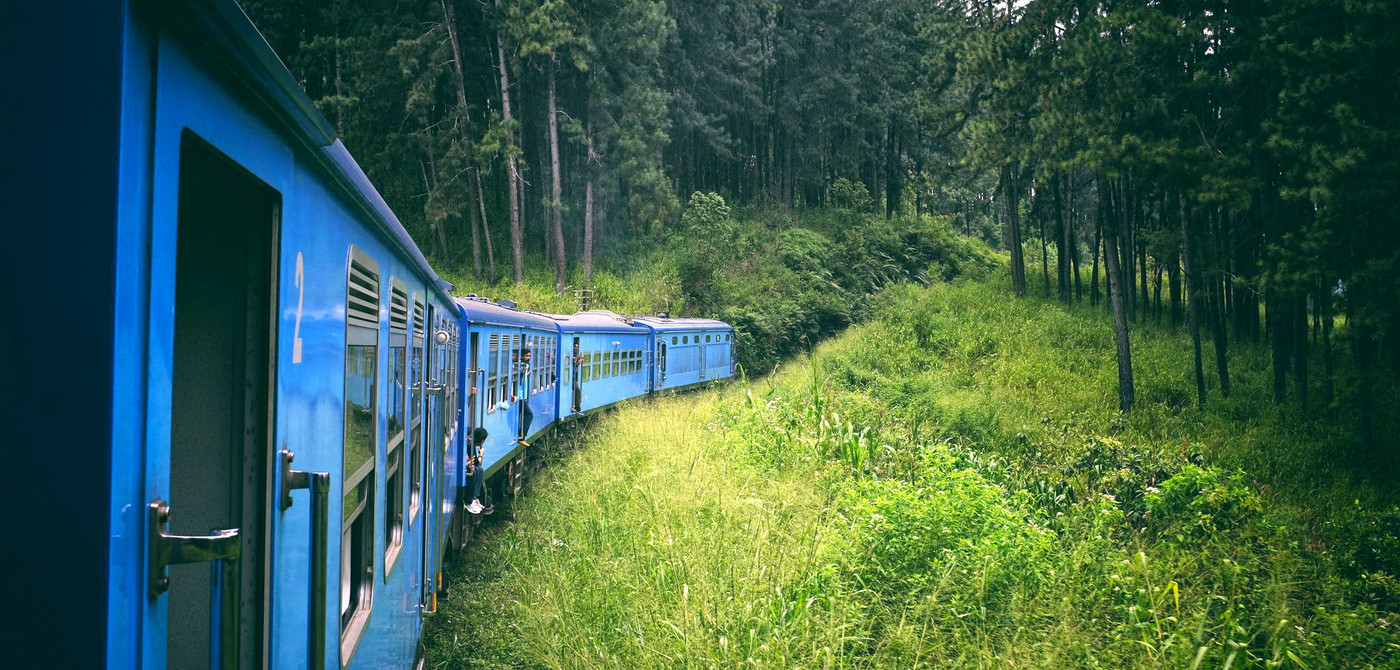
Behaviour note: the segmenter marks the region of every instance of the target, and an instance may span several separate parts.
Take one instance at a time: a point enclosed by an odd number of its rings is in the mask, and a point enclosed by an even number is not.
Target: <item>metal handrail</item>
[[[241,538],[239,529],[220,529],[207,536],[180,536],[167,533],[172,508],[163,500],[157,499],[148,505],[148,598],[154,602],[169,589],[168,567],[172,565],[206,562],[211,562],[211,630],[217,631],[217,641],[211,644],[211,667],[231,670],[239,666],[239,635],[241,596]]]
[[[291,490],[308,489],[311,495],[312,509],[310,553],[311,583],[309,587],[308,616],[308,668],[325,668],[327,576],[328,566],[330,473],[292,470],[291,465],[295,455],[290,451],[281,449],[279,456],[282,479],[280,503],[281,509],[285,511],[293,505]]]

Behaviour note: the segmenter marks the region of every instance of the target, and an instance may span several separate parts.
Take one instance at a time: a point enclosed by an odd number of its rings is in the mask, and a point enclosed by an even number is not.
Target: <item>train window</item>
[[[373,593],[374,543],[375,444],[377,409],[377,374],[379,322],[379,279],[377,263],[362,251],[351,246],[347,286],[345,387],[344,392],[344,439],[342,481],[342,515],[340,607],[341,651],[342,662],[348,659],[359,639],[369,615]]]
[[[519,377],[520,373],[519,360],[523,337],[518,333],[510,335],[509,358],[502,364],[508,366],[509,374],[508,386],[505,395],[506,399],[516,396],[519,388]]]
[[[421,472],[422,458],[422,394],[424,381],[423,358],[425,339],[425,313],[423,296],[414,293],[412,303],[412,340],[408,374],[410,387],[409,432],[409,524],[413,521],[421,504],[422,492]]]
[[[580,353],[583,358],[583,362],[580,366],[578,371],[580,383],[591,381],[592,379],[591,353]]]
[[[711,335],[707,334],[705,337],[706,344],[707,343],[711,342]]]
[[[621,360],[623,352],[614,350],[612,358],[612,375],[617,376],[621,374]]]
[[[682,344],[688,344],[689,342],[689,336],[683,336],[682,340]]]
[[[671,339],[671,344],[673,344],[673,345],[678,343],[678,338],[674,336]]]
[[[537,345],[538,341],[536,336],[527,336],[528,343],[526,348],[531,354],[531,359],[529,363],[529,373],[528,378],[524,381],[527,393],[532,395],[538,391],[538,385],[540,365],[540,356]]]
[[[390,398],[387,410],[388,438],[391,449],[403,440],[407,407],[406,397],[407,371],[408,297],[404,283],[396,279],[391,279],[389,352]]]
[[[602,352],[592,352],[590,355],[590,365],[592,369],[592,379],[596,380],[601,378],[601,374]]]
[[[403,511],[403,456],[404,427],[407,408],[405,389],[407,381],[408,297],[407,286],[401,281],[392,277],[390,296],[389,351],[389,406],[387,410],[388,425],[386,490],[384,498],[385,506],[385,579],[402,543]]]
[[[449,322],[445,322],[449,334],[447,359],[448,363],[448,399],[447,408],[454,408],[458,406],[458,364],[460,343],[455,326]],[[457,412],[448,410],[451,420],[449,434],[455,433],[457,426]]]
[[[492,332],[489,337],[489,342],[487,358],[488,364],[487,391],[487,413],[496,412],[496,407],[499,401],[498,390],[500,335]]]

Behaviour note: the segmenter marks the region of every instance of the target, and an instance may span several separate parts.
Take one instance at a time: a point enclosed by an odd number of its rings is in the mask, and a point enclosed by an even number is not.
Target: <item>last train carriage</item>
[[[412,668],[421,658],[422,622],[436,610],[447,565],[479,519],[464,512],[466,438],[475,427],[487,428],[487,497],[509,496],[520,488],[530,442],[563,422],[640,395],[701,384],[732,375],[732,330],[721,322],[590,313],[562,316],[523,312],[507,301],[453,297],[340,141],[237,5],[228,0],[20,3],[6,28],[8,142],[4,160],[5,276],[15,298],[6,327],[9,389],[5,423],[17,446],[8,450],[7,576],[3,588],[14,637],[0,652],[0,667],[127,668]]]

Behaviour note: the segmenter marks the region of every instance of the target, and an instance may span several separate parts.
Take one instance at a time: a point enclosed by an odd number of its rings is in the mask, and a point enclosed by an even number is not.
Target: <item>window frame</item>
[[[378,263],[361,249],[351,244],[347,263],[346,292],[344,399],[346,421],[342,436],[340,585],[341,605],[338,615],[340,661],[343,666],[349,663],[365,633],[372,613],[374,600],[376,473],[379,443],[378,432],[381,411],[379,395],[382,370],[380,343],[382,288]],[[351,453],[351,425],[349,418],[351,411],[367,413],[370,418],[368,441],[369,457],[349,474],[346,459]],[[361,364],[369,361],[373,369],[368,372],[369,388],[366,397],[371,407],[351,409],[350,392],[352,370],[350,363],[356,352]],[[350,509],[346,509],[346,491],[353,488],[358,498]],[[357,266],[362,276],[361,281],[373,281],[373,286],[363,283],[357,292]],[[363,304],[359,310],[355,309],[357,301]],[[373,298],[372,305],[367,299],[371,294]]]

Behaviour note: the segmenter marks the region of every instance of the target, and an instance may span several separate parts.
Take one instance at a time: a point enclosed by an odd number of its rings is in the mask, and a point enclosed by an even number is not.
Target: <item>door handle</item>
[[[282,479],[280,501],[281,510],[285,511],[293,505],[291,490],[308,489],[311,495],[312,511],[310,559],[311,579],[308,608],[308,668],[325,668],[325,642],[329,507],[330,473],[292,470],[293,452],[286,450],[279,450],[279,460]]]
[[[154,601],[169,589],[168,566],[211,561],[211,627],[217,637],[217,643],[211,646],[211,667],[226,669],[237,668],[239,660],[239,633],[241,594],[241,540],[239,528],[216,530],[208,536],[182,536],[167,533],[172,509],[164,500],[158,499],[148,504],[148,598]]]

